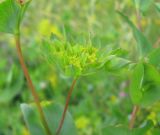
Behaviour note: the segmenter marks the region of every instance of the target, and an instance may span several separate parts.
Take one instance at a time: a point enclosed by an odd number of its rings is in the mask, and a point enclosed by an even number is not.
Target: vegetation
[[[96,0],[84,1],[63,0],[45,1],[41,0],[37,1],[25,0],[0,0],[0,30],[1,34],[0,39],[1,46],[0,53],[0,105],[1,109],[0,114],[0,135],[118,135],[160,135],[160,79],[160,33],[159,29],[160,23],[159,19],[160,11],[160,2],[151,0],[124,0],[123,2],[108,0]]]

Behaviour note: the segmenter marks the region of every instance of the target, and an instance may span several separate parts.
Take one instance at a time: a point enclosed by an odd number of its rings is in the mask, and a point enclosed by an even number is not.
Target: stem
[[[135,105],[133,107],[132,115],[131,113],[131,118],[129,124],[129,129],[131,129],[135,126],[134,125],[136,119],[136,115],[139,109],[139,107]],[[140,8],[136,8],[136,13],[137,21],[137,25],[139,30],[142,31],[141,17],[141,15],[139,9]]]
[[[61,131],[65,118],[68,107],[71,96],[76,83],[77,79],[74,79],[71,86],[67,96],[65,107],[63,112],[62,117],[60,121],[60,123],[56,133],[56,135],[59,135]]]
[[[19,60],[23,71],[29,87],[30,89],[30,91],[34,99],[34,101],[37,107],[38,111],[39,112],[42,123],[46,131],[47,135],[52,135],[50,130],[49,129],[48,125],[45,118],[44,113],[40,104],[40,101],[37,93],[36,92],[35,88],[30,77],[27,67],[24,61],[24,59],[22,53],[20,40],[20,36],[18,33],[15,37],[16,45],[16,47],[18,55]]]
[[[142,31],[141,16],[139,9],[136,9],[136,13],[137,21],[137,25],[140,31]]]
[[[135,105],[133,108],[133,110],[131,116],[130,122],[129,125],[129,129],[133,129],[136,118],[136,115],[139,109],[139,107]]]

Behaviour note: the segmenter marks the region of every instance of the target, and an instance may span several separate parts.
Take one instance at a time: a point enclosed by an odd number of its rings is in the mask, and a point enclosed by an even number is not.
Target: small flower
[[[80,116],[82,117],[77,118],[75,122],[76,123],[76,127],[79,129],[83,129],[87,127],[90,123],[90,119],[85,116]]]

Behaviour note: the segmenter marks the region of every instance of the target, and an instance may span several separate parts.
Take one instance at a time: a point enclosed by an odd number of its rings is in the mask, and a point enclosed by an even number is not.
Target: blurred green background
[[[134,2],[131,0],[116,1],[112,0],[60,0],[33,0],[30,5],[23,22],[21,31],[22,35],[22,45],[23,53],[33,81],[41,100],[47,100],[57,102],[64,104],[67,93],[72,81],[72,79],[65,78],[61,75],[57,73],[54,65],[48,66],[39,50],[39,46],[44,38],[52,33],[63,40],[67,40],[74,43],[91,43],[96,46],[102,46],[112,48],[122,48],[129,52],[128,59],[134,60],[136,57],[136,50],[135,52],[136,43],[128,26],[117,14],[116,10],[120,10],[125,14],[136,24],[136,12]],[[75,121],[79,135],[99,135],[101,132],[101,128],[108,125],[115,125],[120,124],[127,125],[132,109],[132,104],[129,95],[129,76],[130,74],[126,68],[123,71],[111,73],[108,71],[102,70],[95,74],[88,77],[80,78],[73,93],[69,109]],[[0,32],[0,135],[29,135],[23,119],[20,107],[20,103],[32,103],[33,99],[29,91],[17,57],[14,39],[11,35],[5,35]],[[159,37],[160,33],[160,17],[153,3],[148,10],[142,17],[141,21],[144,33],[151,43],[154,45]],[[155,125],[160,121],[160,106],[158,103],[150,108],[143,109],[139,112],[136,124],[138,126],[142,125],[149,119],[153,121]]]

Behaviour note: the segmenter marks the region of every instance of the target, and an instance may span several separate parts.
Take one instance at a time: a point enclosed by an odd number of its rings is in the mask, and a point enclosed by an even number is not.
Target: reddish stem
[[[129,124],[129,129],[131,129],[135,126],[134,125],[136,119],[136,115],[139,109],[139,107],[135,105],[133,108],[132,115],[131,113],[131,118]],[[139,10],[137,7],[136,11],[137,23],[137,25],[139,30],[142,31],[141,17],[141,15]]]
[[[57,130],[56,135],[59,135],[61,131],[65,118],[68,107],[69,103],[73,90],[76,83],[77,79],[74,79],[71,86],[67,96],[65,107],[62,115],[62,118],[61,118],[59,126]]]
[[[135,126],[134,125],[136,119],[136,115],[139,109],[139,107],[135,105],[133,108],[133,110],[131,116],[130,122],[129,125],[129,129],[131,129]]]
[[[16,35],[15,38],[16,43],[16,47],[18,55],[19,60],[23,71],[29,87],[33,97],[39,113],[40,115],[41,120],[44,127],[46,131],[47,135],[52,135],[50,131],[44,115],[44,113],[40,104],[40,101],[37,93],[36,92],[35,88],[33,84],[29,74],[28,69],[24,61],[24,59],[22,53],[20,40],[20,36],[18,35]]]

